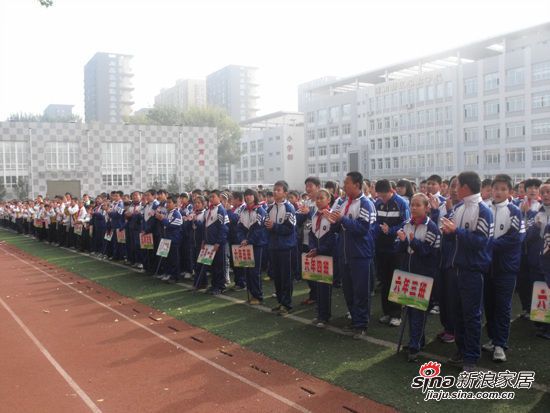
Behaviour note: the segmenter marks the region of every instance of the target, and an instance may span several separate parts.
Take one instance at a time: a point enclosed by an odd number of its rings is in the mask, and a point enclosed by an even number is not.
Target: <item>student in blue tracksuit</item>
[[[443,234],[455,235],[455,248],[452,265],[456,274],[458,287],[457,292],[455,338],[458,350],[456,354],[448,360],[450,364],[461,366],[467,371],[472,371],[480,356],[480,349],[483,288],[483,274],[488,272],[491,261],[490,250],[490,240],[493,234],[493,214],[482,200],[480,195],[481,181],[477,173],[473,172],[463,172],[458,175],[458,196],[463,202],[455,208],[449,219],[441,218]]]
[[[239,244],[243,246],[249,245],[253,245],[255,268],[242,268],[246,281],[246,286],[250,295],[249,304],[254,305],[262,304],[263,298],[262,281],[261,276],[262,260],[268,241],[268,235],[264,224],[267,213],[259,204],[259,198],[257,192],[251,189],[247,189],[244,193],[245,208],[240,212],[237,230]]]
[[[164,270],[164,275],[160,280],[171,283],[175,283],[178,281],[180,273],[180,259],[179,254],[182,235],[181,230],[181,226],[183,222],[181,215],[177,207],[177,197],[171,195],[166,197],[166,215],[162,215],[158,214],[157,217],[163,227],[164,238],[171,241],[169,253],[165,261]]]
[[[309,248],[308,257],[314,257],[318,255],[329,256],[333,258],[333,268],[337,266],[337,236],[329,220],[331,209],[330,210],[331,194],[325,189],[318,189],[316,196],[316,209],[310,211],[311,221],[311,227],[308,238]],[[331,317],[332,284],[320,282],[316,282],[315,290],[316,294],[315,300],[317,305],[317,317],[313,320],[313,324],[320,328],[324,327]]]
[[[92,218],[90,222],[90,226],[92,227],[92,254],[100,256],[104,254],[104,248],[103,250],[105,232],[106,230],[106,212],[103,207],[104,202],[107,202],[102,195],[96,197],[96,204],[92,212]]]
[[[128,207],[125,213],[125,217],[127,221],[127,257],[129,264],[139,269],[143,269],[143,261],[142,252],[140,248],[140,234],[143,226],[142,222],[143,218],[142,209],[143,207],[141,201],[142,194],[138,191],[133,191],[131,195],[132,202]]]
[[[533,283],[537,281],[545,281],[545,270],[543,266],[546,262],[544,248],[546,227],[550,224],[550,184],[545,183],[540,186],[541,205],[537,212],[531,211],[527,212],[526,225],[527,231],[525,241],[526,246],[529,275],[529,296],[532,296]],[[535,325],[537,329],[536,335],[541,338],[550,339],[550,324],[536,322]]]
[[[192,262],[190,254],[191,252],[190,246],[189,229],[188,221],[186,221],[186,217],[192,213],[193,209],[193,205],[190,203],[189,196],[185,191],[179,195],[179,202],[178,207],[184,223],[181,227],[182,235],[182,239],[180,247],[180,254],[181,268],[184,278],[191,277],[192,269]]]
[[[378,274],[378,278],[382,285],[381,294],[382,310],[383,314],[379,321],[384,324],[396,327],[400,325],[401,321],[401,306],[395,303],[388,301],[388,295],[392,280],[394,270],[398,267],[403,257],[401,253],[396,253],[394,249],[395,236],[397,232],[409,218],[410,214],[407,202],[393,191],[389,181],[385,178],[376,182],[375,187],[378,197],[375,203],[376,213],[376,224],[374,228],[375,243],[376,249],[376,267]]]
[[[148,274],[154,275],[157,267],[157,260],[156,253],[158,246],[160,240],[156,234],[158,233],[157,227],[161,225],[156,218],[155,220],[155,215],[159,205],[158,201],[156,199],[156,191],[152,189],[145,191],[143,198],[144,204],[141,212],[142,216],[142,233],[147,234],[153,234],[153,250],[142,250],[142,255],[144,263],[144,267]]]
[[[188,220],[190,238],[191,258],[193,264],[194,280],[194,287],[197,289],[203,289],[207,288],[207,279],[206,268],[203,268],[203,265],[197,262],[204,239],[204,224],[206,203],[206,199],[201,195],[196,195],[193,204],[194,209]]]
[[[373,227],[376,221],[376,211],[374,205],[362,192],[363,178],[359,172],[349,172],[346,177],[344,183],[345,198],[338,200],[330,219],[339,235],[338,240],[338,258],[343,290],[347,306],[351,316],[351,325],[345,328],[346,332],[353,334],[354,338],[365,336],[370,316],[370,270],[375,248],[373,236]]]
[[[406,254],[400,266],[403,271],[432,278],[436,277],[439,261],[439,250],[441,233],[436,223],[429,218],[429,200],[426,195],[419,193],[412,197],[410,205],[412,218],[397,232],[397,250]],[[419,352],[425,344],[424,332],[427,312],[413,308],[407,307],[409,319],[409,333],[410,337],[408,346],[409,352],[408,361],[416,361]]]
[[[205,214],[205,234],[203,244],[213,245],[216,252],[214,256],[213,262],[210,268],[212,273],[211,287],[209,292],[213,295],[219,295],[226,289],[225,280],[225,248],[227,248],[227,239],[229,227],[229,220],[226,212],[221,204],[220,195],[220,191],[214,190],[209,193],[209,207]]]
[[[238,224],[240,215],[246,206],[243,200],[243,193],[239,191],[233,191],[231,197],[231,208],[227,210],[227,213],[229,221],[228,248],[230,255],[230,265],[233,269],[234,279],[234,290],[241,290],[246,288],[246,276],[244,268],[235,267],[233,264],[233,257],[231,253],[231,246],[240,244],[238,233]]]
[[[296,216],[294,208],[287,199],[288,189],[288,183],[285,181],[278,181],[274,184],[273,193],[273,204],[268,207],[265,226],[269,232],[269,247],[271,271],[273,276],[278,304],[278,305],[271,310],[279,315],[285,315],[292,310],[292,301],[293,285],[291,265],[292,257],[291,258],[292,249],[296,247],[297,240],[296,231]]]
[[[485,279],[484,294],[484,304],[487,323],[487,330],[490,342],[482,346],[482,349],[492,353],[493,361],[500,362],[506,361],[506,353],[511,321],[512,301],[515,286],[520,267],[522,241],[525,236],[525,229],[523,219],[519,208],[510,202],[512,186],[512,180],[510,176],[504,174],[496,175],[492,183],[492,202],[490,207],[493,213],[494,221],[494,235],[491,241],[492,262],[490,270]]]
[[[109,211],[110,227],[112,231],[111,248],[113,260],[121,260],[125,258],[125,251],[126,249],[124,244],[118,242],[117,231],[123,229],[125,225],[124,214],[124,203],[122,199],[123,194],[122,191],[111,191],[112,203]]]

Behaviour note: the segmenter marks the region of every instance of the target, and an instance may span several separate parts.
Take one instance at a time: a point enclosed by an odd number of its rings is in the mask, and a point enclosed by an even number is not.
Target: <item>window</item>
[[[252,155],[250,158],[250,166],[254,168],[256,167],[256,163],[257,159],[256,155]]]
[[[537,109],[550,108],[550,91],[545,91],[543,92],[537,93],[532,95],[532,109]]]
[[[465,128],[464,131],[464,143],[467,144],[477,144],[478,142],[478,128]]]
[[[550,146],[536,146],[532,148],[532,160],[535,161],[550,161]]]
[[[499,81],[498,72],[493,72],[495,73],[490,73],[485,75],[484,78],[484,90],[487,91],[491,91],[497,89],[499,85]]]
[[[464,155],[464,160],[465,166],[478,166],[478,155],[477,151],[473,151],[469,152],[465,152]]]
[[[390,158],[385,158],[384,161],[384,165],[385,169],[391,169],[391,167]]]
[[[520,67],[516,68],[510,69],[506,71],[506,85],[512,87],[510,86],[514,86],[523,85],[524,81],[524,69],[523,67]]]
[[[494,142],[499,140],[500,136],[500,130],[499,125],[490,125],[485,127],[484,132],[484,138],[486,142]]]
[[[434,99],[434,86],[432,85],[428,85],[426,88],[426,97],[428,101],[430,101]]]
[[[381,118],[378,118],[377,121],[377,129],[380,130],[383,128],[383,123]]]
[[[447,106],[446,108],[445,106],[445,120],[446,122],[450,122],[452,123],[453,114],[452,112],[452,108],[451,106]]]
[[[339,136],[339,127],[337,126],[331,126],[329,132],[330,130],[330,135],[331,137],[335,137]]]
[[[309,166],[308,164],[308,172],[311,176],[312,175],[316,174],[316,165],[314,165],[310,164]]]
[[[417,124],[420,125],[424,125],[426,117],[426,112],[422,110],[417,112]]]
[[[436,108],[435,111],[435,121],[438,122],[443,122],[444,120],[444,108]]]
[[[384,137],[384,148],[386,149],[390,149],[391,145],[389,136],[388,138],[387,136],[385,139]]]
[[[335,174],[339,173],[339,163],[331,163],[330,165],[331,169],[331,173],[337,173]]]
[[[323,125],[326,124],[327,120],[327,109],[321,109],[317,111],[317,122],[319,125]]]
[[[12,187],[16,186],[19,177],[26,177],[28,174],[28,146],[26,142],[14,142],[0,141],[0,183],[4,184],[7,187]]]
[[[156,181],[159,185],[167,185],[170,179],[176,172],[176,155],[175,144],[147,144],[147,161],[148,179],[150,184]]]
[[[128,186],[133,184],[133,170],[132,147],[132,143],[102,143],[101,160],[101,166],[102,182],[104,186],[113,187]]]
[[[242,173],[244,183],[245,182],[249,181],[248,180],[248,171],[243,171]]]
[[[471,104],[465,104],[464,107],[464,119],[467,120],[477,120],[478,116],[478,107],[477,103],[473,103]]]
[[[489,101],[485,101],[484,106],[485,116],[495,116],[499,114],[499,101],[497,100],[493,100]]]
[[[376,170],[376,160],[374,159],[370,159],[370,169],[372,170]]]
[[[252,170],[251,173],[251,181],[253,181],[253,182],[257,180],[257,172],[256,170]]]
[[[307,130],[306,134],[309,141],[310,140],[314,140],[315,136],[315,134],[314,130]]]
[[[262,167],[263,165],[264,167],[264,155],[262,154],[260,155],[258,155],[258,166]]]
[[[394,169],[398,169],[399,167],[399,158],[397,157],[393,157],[392,160],[393,167]]]
[[[335,144],[337,145],[330,145],[330,149],[331,155],[338,155],[339,153],[339,145]]]
[[[371,141],[370,139],[370,148],[373,152],[376,148],[376,142],[373,138]]]
[[[540,120],[536,120],[532,121],[532,133],[533,135],[537,135],[550,134],[550,119],[538,119]]]
[[[446,144],[447,145],[452,145],[454,141],[454,134],[452,129],[447,129],[445,134]]]
[[[508,123],[506,126],[506,137],[511,137],[509,138],[518,137],[524,137],[525,135],[525,126],[523,122],[518,122],[516,123]]]
[[[246,143],[242,143],[241,145],[241,149],[243,153],[247,153],[248,151],[248,144]]]
[[[315,149],[314,147],[310,147],[309,149],[308,147],[308,154],[309,158],[311,158],[315,157]]]
[[[550,60],[543,62],[537,63],[533,65],[532,77],[532,81],[535,82],[535,81],[548,80],[550,79]]]
[[[339,117],[340,107],[336,106],[332,106],[334,107],[330,107],[329,112],[329,120],[332,124],[332,122],[337,122],[339,121]]]
[[[322,139],[326,138],[327,134],[326,128],[322,128],[317,130],[317,135],[318,139]]]
[[[419,103],[423,103],[425,100],[425,89],[424,87],[421,87],[417,88],[417,102]]]
[[[351,104],[346,104],[342,105],[342,120],[349,120],[351,117]]]
[[[342,134],[345,135],[350,135],[351,133],[351,125],[349,124],[346,124],[342,125]]]
[[[487,150],[484,152],[485,164],[486,166],[490,166],[497,167],[500,163],[500,154],[499,150]]]
[[[453,96],[453,86],[452,81],[449,81],[445,83],[446,93],[447,98],[449,98]]]
[[[507,163],[524,163],[525,159],[525,149],[523,148],[511,148],[506,150],[506,159]]]
[[[389,117],[385,117],[384,120],[384,127],[385,129],[389,129],[390,127],[390,119]]]
[[[369,122],[369,129],[371,132],[375,130],[375,122],[372,118]]]
[[[323,163],[324,164],[319,164],[319,173],[322,174],[326,174],[327,172],[327,165]]]
[[[442,83],[440,83],[436,85],[436,98],[439,99],[443,99],[444,97],[444,84]]]
[[[342,144],[342,153],[345,154],[348,152],[349,148],[351,145],[351,143],[346,143]]]
[[[306,116],[306,120],[308,124],[314,123],[315,119],[315,117],[314,112],[307,112]]]
[[[380,138],[378,139],[377,140],[377,147],[380,151],[382,148],[382,139]]]
[[[398,136],[393,136],[392,139],[393,144],[393,148],[398,148],[399,146],[399,140]]]
[[[506,100],[506,110],[508,113],[515,112],[523,112],[524,110],[524,97],[521,95],[517,96],[508,97]]]
[[[242,158],[242,168],[248,168],[248,156],[247,158],[246,156]]]
[[[325,146],[321,146],[319,147],[318,148],[318,156],[326,156],[327,154],[327,147]]]
[[[257,143],[258,152],[263,152],[264,147],[263,140],[258,140]]]
[[[454,154],[451,152],[447,152],[446,155],[446,163],[447,167],[451,168],[454,167]]]
[[[45,151],[46,157],[46,168],[49,170],[76,170],[79,165],[79,148],[77,143],[67,142],[47,142]]]
[[[477,78],[473,77],[473,78],[464,79],[464,95],[467,96],[476,95],[477,93]]]
[[[250,142],[250,152],[254,153],[255,151],[256,153],[256,143],[257,142],[254,141]]]

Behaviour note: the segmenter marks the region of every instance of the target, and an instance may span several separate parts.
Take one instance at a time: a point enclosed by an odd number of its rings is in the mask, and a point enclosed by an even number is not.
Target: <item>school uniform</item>
[[[335,210],[343,214],[341,220],[333,226],[335,231],[339,233],[338,242],[338,258],[340,271],[342,278],[342,284],[345,300],[352,319],[352,328],[360,330],[366,330],[370,319],[370,278],[371,264],[375,254],[374,230],[373,228],[376,222],[376,210],[373,203],[362,193],[360,196],[354,199],[343,198],[337,204]]]
[[[171,210],[161,222],[164,230],[164,238],[171,240],[170,250],[164,266],[164,273],[170,276],[170,279],[177,281],[180,274],[180,260],[179,255],[181,239],[181,226],[183,222],[179,209],[175,208]]]
[[[456,224],[455,241],[455,250],[453,255],[452,266],[455,272],[457,280],[457,287],[455,338],[459,353],[462,357],[464,364],[476,364],[480,356],[481,323],[483,291],[483,274],[488,272],[491,261],[490,248],[490,240],[493,234],[493,216],[491,211],[483,202],[479,193],[464,197],[463,202],[455,207],[449,218]]]
[[[67,247],[72,248],[76,248],[76,236],[74,232],[74,225],[76,222],[79,211],[78,203],[74,205],[67,206],[68,216],[68,233],[67,235],[68,239],[68,243]]]
[[[125,224],[124,217],[124,202],[121,200],[112,203],[110,212],[108,213],[110,221],[110,228],[112,231],[112,238],[110,243],[112,254],[112,260],[120,260],[125,258],[125,245],[118,242],[117,231],[123,229]]]
[[[414,219],[408,220],[403,227],[403,231],[407,237],[403,242],[397,238],[397,251],[406,253],[399,267],[404,271],[432,278],[436,278],[439,261],[439,253],[441,233],[436,223],[426,216],[422,221],[416,223]],[[425,344],[425,339],[424,332],[427,314],[427,311],[407,307],[409,322],[409,351],[414,354],[420,350]],[[413,234],[413,240],[410,239],[410,234]]]
[[[228,243],[228,248],[229,252],[232,245],[240,244],[238,234],[238,224],[241,212],[247,207],[244,203],[237,207],[226,211],[229,219]],[[230,254],[230,264],[233,269],[235,286],[246,288],[246,274],[244,268],[240,268],[234,267],[232,254]]]
[[[182,240],[180,244],[180,267],[183,273],[187,273],[191,274],[193,271],[193,263],[192,261],[190,243],[191,243],[189,229],[189,223],[186,219],[193,211],[193,205],[190,203],[184,207],[180,207],[179,210],[183,220],[183,224],[181,227],[182,236]]]
[[[314,200],[308,199],[303,202],[311,211],[307,214],[296,212],[296,218],[297,226],[301,231],[300,237],[301,241],[296,248],[296,261],[295,270],[297,275],[296,279],[301,279],[301,254],[309,252],[310,248],[309,243],[309,237],[312,225],[312,217],[317,213],[317,208]],[[316,290],[318,283],[308,280],[307,282],[309,289],[308,296],[309,300],[315,301],[317,296],[317,292]]]
[[[153,234],[153,243],[154,248],[151,250],[142,250],[144,265],[147,272],[151,274],[155,273],[157,265],[157,258],[156,253],[160,239],[159,235],[162,231],[157,227],[160,227],[156,218],[155,215],[160,204],[156,199],[144,205],[141,212],[143,217],[142,222],[142,231],[147,234]]]
[[[136,203],[132,202],[127,208],[126,213],[131,215],[126,217],[127,239],[126,245],[127,251],[127,259],[131,265],[139,264],[143,264],[142,251],[140,247],[140,234],[142,230],[142,222],[143,218],[142,211],[143,207],[140,202]]]
[[[83,205],[78,211],[77,216],[76,214],[75,224],[79,224],[82,225],[82,232],[80,236],[75,233],[75,245],[74,243],[75,248],[81,250],[79,251],[84,251],[87,238],[87,225],[89,221],[88,215],[85,207]]]
[[[327,218],[322,215],[322,211],[317,211],[312,215],[310,230],[308,236],[308,246],[309,252],[315,248],[317,255],[329,256],[333,258],[333,268],[337,267],[337,235]],[[317,282],[311,282],[315,284],[315,299],[317,307],[317,320],[323,322],[328,322],[331,317],[332,284]]]
[[[493,345],[506,349],[509,335],[513,294],[520,267],[521,253],[521,248],[525,235],[525,226],[519,208],[509,201],[505,201],[498,203],[492,203],[491,208],[494,219],[494,234],[490,243],[492,255],[491,268],[485,279],[484,305],[487,322],[487,331]]]
[[[93,254],[98,254],[102,255],[105,253],[104,246],[104,239],[106,228],[106,213],[102,205],[96,205],[92,211],[90,225],[92,227],[91,246],[91,250]]]
[[[292,309],[292,301],[293,285],[291,263],[292,255],[291,257],[292,249],[297,246],[296,223],[296,213],[294,208],[288,200],[279,203],[275,203],[268,208],[266,220],[268,219],[274,224],[269,232],[269,238],[268,247],[269,251],[272,276],[274,280],[277,299],[279,305],[283,306],[288,310]]]
[[[237,241],[240,245],[242,241],[246,240],[248,244],[253,246],[255,268],[242,268],[246,281],[246,286],[252,297],[260,301],[263,301],[262,281],[261,276],[262,261],[266,247],[268,243],[268,233],[265,227],[265,219],[267,215],[265,209],[258,205],[251,207],[244,207],[239,216],[239,220],[237,226]]]
[[[194,284],[195,288],[200,289],[207,287],[207,277],[206,270],[203,266],[203,264],[197,262],[198,258],[204,238],[205,230],[204,232],[205,210],[201,210],[193,212],[193,219],[189,223],[190,242],[191,252],[191,256],[194,272]]]
[[[219,248],[215,255],[211,266],[210,267],[212,273],[211,286],[212,293],[217,294],[221,292],[225,289],[225,268],[226,264],[225,259],[225,248],[227,248],[227,239],[229,227],[228,228],[229,220],[226,212],[221,203],[217,205],[210,205],[205,214],[205,231],[204,240],[205,244],[211,245],[218,244]]]

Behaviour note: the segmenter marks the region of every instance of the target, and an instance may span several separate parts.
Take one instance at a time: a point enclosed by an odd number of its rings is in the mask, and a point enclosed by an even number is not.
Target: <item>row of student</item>
[[[428,195],[414,194],[409,204],[393,192],[390,182],[383,180],[375,183],[376,199],[371,198],[361,174],[349,173],[344,183],[345,196],[334,199],[335,192],[321,190],[318,178],[307,178],[306,183],[307,203],[288,202],[288,186],[282,180],[274,185],[273,204],[264,207],[255,191],[247,190],[243,196],[235,192],[231,200],[216,190],[210,194],[208,203],[198,192],[193,194],[193,209],[184,195],[179,201],[160,190],[155,199],[154,191],[147,191],[141,203],[137,192],[132,194],[132,204],[121,212],[120,193],[111,193],[111,202],[99,196],[91,219],[93,251],[97,253],[99,245],[115,254],[117,248],[128,247],[127,256],[143,262],[150,270],[159,264],[151,250],[144,251],[130,241],[120,245],[116,240],[116,231],[109,242],[100,237],[94,242],[95,236],[104,234],[97,213],[105,218],[105,232],[118,227],[117,218],[126,217],[128,240],[137,240],[140,233],[153,233],[156,243],[163,237],[173,240],[165,269],[173,278],[178,276],[179,251],[191,245],[190,265],[195,265],[195,286],[203,286],[206,280],[205,268],[196,263],[196,257],[204,241],[220,251],[209,269],[212,275],[212,293],[217,294],[225,288],[226,241],[253,246],[256,268],[235,269],[235,281],[247,285],[254,305],[263,300],[260,272],[263,263],[269,260],[279,305],[273,311],[286,315],[292,308],[293,269],[298,247],[310,257],[320,254],[332,256],[336,264],[335,278],[341,280],[346,301],[352,320],[349,330],[356,338],[365,335],[369,320],[373,261],[383,286],[382,299],[384,315],[380,321],[398,325],[400,307],[386,300],[393,270],[397,267],[413,273],[434,277],[438,285],[441,321],[445,330],[439,337],[446,342],[456,341],[459,351],[452,361],[470,366],[479,359],[482,301],[485,305],[488,332],[492,342],[483,348],[492,351],[495,360],[504,360],[510,324],[511,300],[522,256],[527,257],[529,286],[549,271],[544,265],[543,244],[550,205],[550,185],[539,185],[543,205],[536,211],[532,181],[526,182],[527,196],[519,209],[509,202],[512,190],[511,179],[504,175],[497,176],[492,183],[493,201],[491,207],[487,206],[480,195],[481,183],[476,173],[464,173],[450,181],[450,197],[446,199],[437,193],[442,179],[435,175],[428,179]],[[330,319],[331,285],[310,282],[310,299],[318,304],[317,325],[322,326]],[[409,309],[410,321],[409,355],[412,360],[424,344],[423,332],[426,316],[425,312]],[[524,215],[529,225],[528,238],[522,243]],[[548,339],[548,328],[541,327],[540,335]],[[141,217],[140,225],[130,225],[133,217]],[[76,203],[72,200],[67,209],[70,215]],[[78,222],[78,216],[73,213],[69,222]]]

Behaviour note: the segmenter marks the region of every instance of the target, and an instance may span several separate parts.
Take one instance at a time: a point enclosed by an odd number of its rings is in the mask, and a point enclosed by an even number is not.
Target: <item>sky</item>
[[[550,21],[550,0],[436,0],[268,0],[54,0],[54,7],[44,8],[35,0],[0,0],[0,120],[6,119],[11,113],[24,112],[41,113],[49,103],[74,104],[74,113],[84,116],[84,65],[98,51],[133,55],[134,110],[153,105],[155,95],[163,88],[172,86],[178,78],[204,78],[210,73],[229,64],[250,65],[258,68],[260,115],[280,110],[297,110],[297,85],[324,76],[347,76]]]

